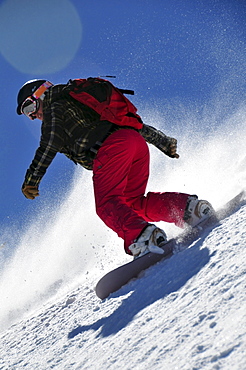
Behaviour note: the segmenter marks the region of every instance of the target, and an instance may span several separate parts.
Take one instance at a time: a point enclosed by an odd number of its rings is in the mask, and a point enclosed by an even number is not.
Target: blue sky
[[[16,224],[21,227],[46,203],[53,204],[65,197],[73,177],[74,164],[61,155],[57,155],[40,186],[41,197],[34,201],[29,201],[24,198],[20,190],[26,170],[29,166],[39,142],[40,121],[32,121],[16,115],[16,96],[23,83],[34,78],[48,79],[54,83],[66,83],[70,78],[96,76],[117,75],[116,79],[111,81],[119,87],[133,89],[136,95],[131,99],[139,108],[139,114],[145,106],[162,109],[162,102],[179,102],[196,105],[201,108],[220,90],[227,96],[233,94],[235,103],[240,100],[245,101],[246,20],[246,4],[244,0],[118,0],[45,0],[41,1],[21,0],[6,0],[0,2],[0,71],[1,75],[0,158],[1,189],[0,196],[0,224],[5,226]],[[164,132],[178,130],[171,126],[178,123],[174,120],[170,120],[170,126],[163,127]],[[175,104],[172,104],[173,111],[175,117]]]

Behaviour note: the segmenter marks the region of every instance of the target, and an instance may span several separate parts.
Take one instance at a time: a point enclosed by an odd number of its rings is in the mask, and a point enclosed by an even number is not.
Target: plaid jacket
[[[47,169],[58,152],[63,153],[77,164],[81,165],[88,170],[92,170],[95,154],[91,149],[97,142],[101,142],[107,137],[107,133],[121,128],[106,121],[100,122],[98,114],[88,107],[78,102],[64,92],[66,85],[55,85],[46,92],[43,102],[43,120],[41,130],[41,135],[40,144],[36,152],[33,160],[26,174],[23,186],[27,185],[38,186]],[[168,156],[170,144],[177,143],[176,139],[168,137],[163,133],[150,126],[144,124],[142,129],[139,132],[147,142],[154,145]]]

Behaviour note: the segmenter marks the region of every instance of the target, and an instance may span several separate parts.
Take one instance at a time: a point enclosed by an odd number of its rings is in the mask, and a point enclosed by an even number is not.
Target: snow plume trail
[[[21,238],[13,256],[6,261],[0,279],[0,294],[1,298],[0,311],[0,329],[4,329],[10,324],[19,320],[25,314],[29,314],[31,310],[39,306],[56,294],[71,290],[73,284],[79,284],[90,276],[96,267],[98,273],[103,267],[99,265],[105,250],[104,246],[116,244],[114,240],[115,236],[111,234],[95,214],[91,174],[79,168],[75,175],[74,184],[71,191],[64,203],[53,210],[46,206],[41,213]],[[106,253],[111,253],[108,247]],[[110,263],[110,254],[107,261]],[[13,235],[16,230],[12,230]],[[3,249],[8,247],[4,245]]]
[[[107,271],[129,260],[123,250],[123,242],[99,220],[95,213],[91,173],[78,168],[75,173],[74,182],[70,193],[62,204],[51,210],[47,206],[23,234],[13,256],[5,262],[0,278],[0,294],[1,298],[0,315],[0,328],[4,329],[13,322],[19,321],[22,317],[57,295],[71,290],[71,288],[87,281],[90,288],[93,288],[98,277],[103,275],[102,270]],[[148,109],[143,116],[146,123],[162,129],[165,133],[178,139],[178,151],[180,159],[170,159],[151,146],[151,175],[147,191],[178,191],[195,194],[202,198],[210,200],[216,209],[244,188],[246,183],[246,158],[245,154],[246,120],[246,105],[238,105],[236,109],[223,111],[223,117],[219,117],[220,108],[216,111],[214,104],[208,105],[202,110],[195,107],[175,102],[170,105],[158,105],[155,110]],[[160,222],[169,237],[178,232],[178,228]],[[12,236],[17,232],[13,228]]]
[[[221,205],[235,193],[246,187],[246,152],[245,148],[246,128],[246,105],[240,105],[237,110],[219,120],[213,116],[214,107],[212,105],[209,110],[206,106],[206,116],[201,116],[196,110],[192,111],[181,106],[179,108],[182,112],[177,113],[178,123],[174,120],[164,117],[163,123],[157,126],[168,135],[178,138],[178,152],[180,156],[179,160],[173,159],[163,159],[158,151],[152,149],[152,168],[151,166],[152,177],[157,184],[169,191],[183,191],[189,193],[195,193],[199,192],[200,197],[210,198],[216,206]],[[157,122],[162,122],[159,118]],[[154,124],[153,118],[151,124]]]
[[[146,109],[144,116],[144,121],[152,126],[157,127],[169,136],[177,137],[179,159],[169,159],[151,145],[151,174],[147,191],[175,191],[198,195],[200,199],[207,199],[217,209],[242,190],[246,188],[246,151],[245,147],[246,131],[246,103],[231,104],[227,101],[226,106],[220,101],[214,99],[202,108],[181,103],[176,101],[169,105],[159,101],[156,109]],[[177,228],[167,224],[160,224],[164,229],[172,233],[167,236],[172,236],[179,232]]]

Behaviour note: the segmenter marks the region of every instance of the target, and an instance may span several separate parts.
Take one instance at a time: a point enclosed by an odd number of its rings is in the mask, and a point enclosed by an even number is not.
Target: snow
[[[183,251],[147,270],[140,279],[132,281],[103,302],[95,296],[94,288],[99,278],[112,269],[128,261],[130,257],[124,254],[122,243],[95,215],[91,179],[91,175],[78,168],[70,192],[65,200],[54,209],[44,206],[38,217],[32,221],[25,230],[19,231],[20,237],[14,246],[15,229],[2,233],[0,255],[1,272],[0,279],[0,369],[30,370],[63,369],[162,369],[208,369],[239,370],[246,369],[246,303],[245,296],[246,226],[246,205],[244,205],[205,236],[191,245],[189,249]],[[244,188],[246,183],[245,160],[245,110],[242,106],[233,116],[227,118],[223,125],[211,134],[194,133],[194,129],[184,125],[185,133],[180,139],[180,157],[179,161],[168,159],[151,147],[152,163],[149,190],[157,191],[168,190],[198,193],[200,197],[211,201],[217,209]],[[170,238],[178,233],[178,229],[160,222]]]
[[[89,279],[74,290],[53,302],[49,302],[31,315],[12,326],[2,333],[0,350],[1,354],[0,369],[119,369],[146,369],[150,366],[154,369],[245,369],[246,337],[245,329],[246,317],[245,290],[246,231],[245,226],[246,206],[242,206],[239,210],[211,232],[207,237],[195,243],[188,249],[149,269],[142,278],[130,283],[104,301],[98,300],[93,290],[93,279]]]

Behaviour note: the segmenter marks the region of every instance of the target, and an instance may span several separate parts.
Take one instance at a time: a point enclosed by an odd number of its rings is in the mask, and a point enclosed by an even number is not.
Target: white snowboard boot
[[[193,227],[200,223],[200,222],[214,214],[215,214],[215,212],[212,206],[208,201],[204,200],[199,200],[196,195],[193,195],[188,198],[187,206],[185,211],[184,220],[186,224],[192,227]]]
[[[129,249],[132,253],[135,259],[136,258],[140,257],[150,252],[159,254],[163,254],[164,253],[163,249],[158,246],[162,244],[163,244],[167,241],[167,237],[164,231],[158,228],[154,225],[150,223],[143,231],[134,243],[130,245]]]

